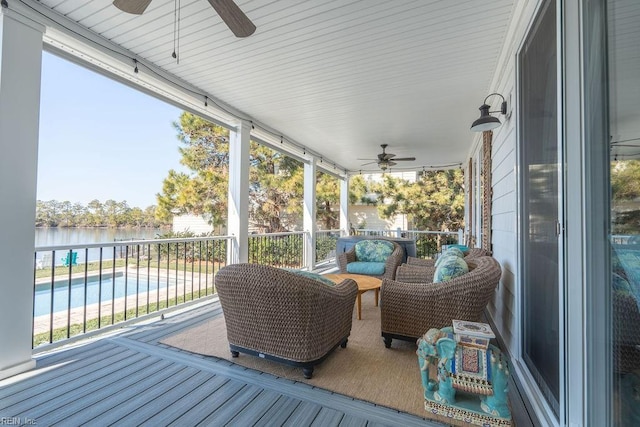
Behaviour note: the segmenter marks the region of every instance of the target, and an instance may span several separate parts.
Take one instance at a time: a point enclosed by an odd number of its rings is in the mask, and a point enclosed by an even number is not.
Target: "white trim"
[[[570,332],[578,334],[583,339],[582,346],[585,357],[584,377],[574,379],[583,381],[584,399],[582,410],[585,425],[605,425],[613,423],[613,354],[611,284],[611,258],[609,237],[611,216],[610,205],[609,146],[603,142],[609,140],[608,106],[607,55],[607,2],[596,0],[581,2],[573,18],[579,25],[579,41],[582,102],[574,107],[580,111],[582,138],[577,141],[581,149],[580,170],[583,186],[579,190],[582,198],[580,209],[585,213],[582,228],[583,245],[580,252],[582,259],[576,261],[574,268],[578,280],[578,273],[582,273],[583,309],[583,323]]]
[[[0,377],[8,376],[33,367],[31,360],[32,350],[34,255],[33,230],[35,218],[38,152],[42,49],[42,32],[40,27],[22,19],[16,19],[15,14],[2,12],[0,16],[0,154],[0,200],[4,201],[0,215],[0,267],[2,278],[0,284],[1,294],[0,307]]]
[[[4,369],[0,370],[0,380],[2,380],[19,374],[30,370],[36,368],[36,362],[33,358],[29,360]]]
[[[348,235],[350,230],[349,217],[349,178],[342,178],[340,181],[340,203],[339,224],[342,235]]]
[[[558,418],[561,425],[566,425],[567,419],[567,403],[568,399],[567,372],[569,361],[568,357],[567,340],[568,309],[567,270],[565,253],[567,249],[567,234],[566,230],[567,220],[567,193],[565,175],[567,169],[565,151],[567,143],[564,133],[565,125],[565,106],[564,99],[565,87],[563,77],[565,62],[564,53],[564,28],[563,1],[556,0],[556,63],[557,129],[557,184],[558,208],[557,217],[559,233],[557,237],[558,247],[558,321],[558,370],[559,382],[558,399],[559,411]]]
[[[305,264],[310,272],[315,269],[315,255],[317,223],[316,218],[316,188],[317,182],[316,159],[312,158],[310,163],[304,165],[304,180],[303,215],[303,228],[306,235],[304,252]]]
[[[228,213],[228,234],[233,236],[231,247],[227,252],[227,263],[248,262],[248,256],[249,194],[249,154],[251,125],[247,122],[242,122],[238,131],[230,131],[229,154]]]

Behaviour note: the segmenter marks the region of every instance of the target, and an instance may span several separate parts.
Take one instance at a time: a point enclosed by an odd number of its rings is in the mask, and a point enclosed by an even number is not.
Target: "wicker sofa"
[[[480,321],[484,310],[491,298],[501,276],[501,267],[493,257],[483,256],[469,261],[470,272],[461,276],[441,283],[431,283],[432,279],[422,283],[407,283],[386,279],[382,281],[380,301],[381,311],[381,330],[386,348],[390,347],[393,339],[414,341],[430,329],[451,326],[453,319]]]
[[[404,250],[399,244],[391,240],[382,238],[376,238],[374,239],[361,240],[349,250],[338,255],[337,262],[338,260],[338,266],[342,274],[349,273],[348,268],[349,263],[357,262],[358,260],[356,256],[356,249],[357,245],[365,241],[373,242],[377,240],[381,240],[386,242],[390,242],[393,246],[393,250],[390,256],[386,260],[383,274],[378,275],[374,274],[368,274],[374,277],[394,279],[397,267],[401,264],[404,256]]]
[[[242,263],[226,266],[217,273],[215,284],[224,314],[230,348],[233,357],[238,357],[240,352],[303,368],[304,378],[311,378],[314,366],[322,361],[339,345],[345,347],[351,330],[353,309],[357,293],[356,282],[349,279],[332,286],[312,278],[299,275],[285,270],[263,265]]]

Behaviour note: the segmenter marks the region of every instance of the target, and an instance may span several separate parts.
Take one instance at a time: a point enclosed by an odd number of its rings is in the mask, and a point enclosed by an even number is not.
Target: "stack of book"
[[[461,320],[453,320],[453,328],[456,341],[462,346],[471,347],[482,349],[487,349],[491,338],[496,338],[489,324],[484,323],[467,321]]]

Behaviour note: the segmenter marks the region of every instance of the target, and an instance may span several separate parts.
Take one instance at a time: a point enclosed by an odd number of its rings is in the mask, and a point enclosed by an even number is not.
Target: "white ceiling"
[[[362,168],[361,158],[375,158],[383,142],[389,144],[388,151],[401,157],[416,156],[416,162],[401,162],[398,166],[420,169],[424,166],[464,163],[474,136],[469,130],[471,122],[478,117],[478,108],[488,93],[514,8],[514,0],[312,0],[237,0],[237,4],[257,26],[256,34],[244,39],[235,38],[206,0],[180,0],[179,64],[171,55],[174,47],[174,0],[154,0],[142,16],[123,13],[112,5],[110,0],[40,0],[40,4],[124,48],[139,58],[160,68],[269,127],[293,141],[352,171],[375,169],[375,165]]]

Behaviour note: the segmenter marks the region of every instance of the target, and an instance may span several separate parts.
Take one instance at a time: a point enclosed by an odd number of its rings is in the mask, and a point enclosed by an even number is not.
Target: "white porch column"
[[[0,12],[0,197],[1,204],[0,218],[0,379],[34,368],[36,363],[32,358],[33,290],[34,270],[34,230],[35,218],[40,96],[42,51],[44,27],[24,18],[13,11],[3,8]]]
[[[231,246],[227,252],[227,263],[248,262],[248,237],[249,163],[249,152],[251,124],[242,120],[235,131],[230,131],[229,155],[228,222],[228,234],[234,237]]]
[[[305,240],[304,259],[309,270],[315,269],[315,257],[316,235],[317,226],[316,221],[316,160],[313,156],[310,162],[304,164],[304,190],[303,227],[307,237]]]
[[[339,214],[341,235],[349,235],[350,228],[349,219],[348,209],[349,195],[349,178],[350,177],[346,176],[340,180],[340,212]]]

